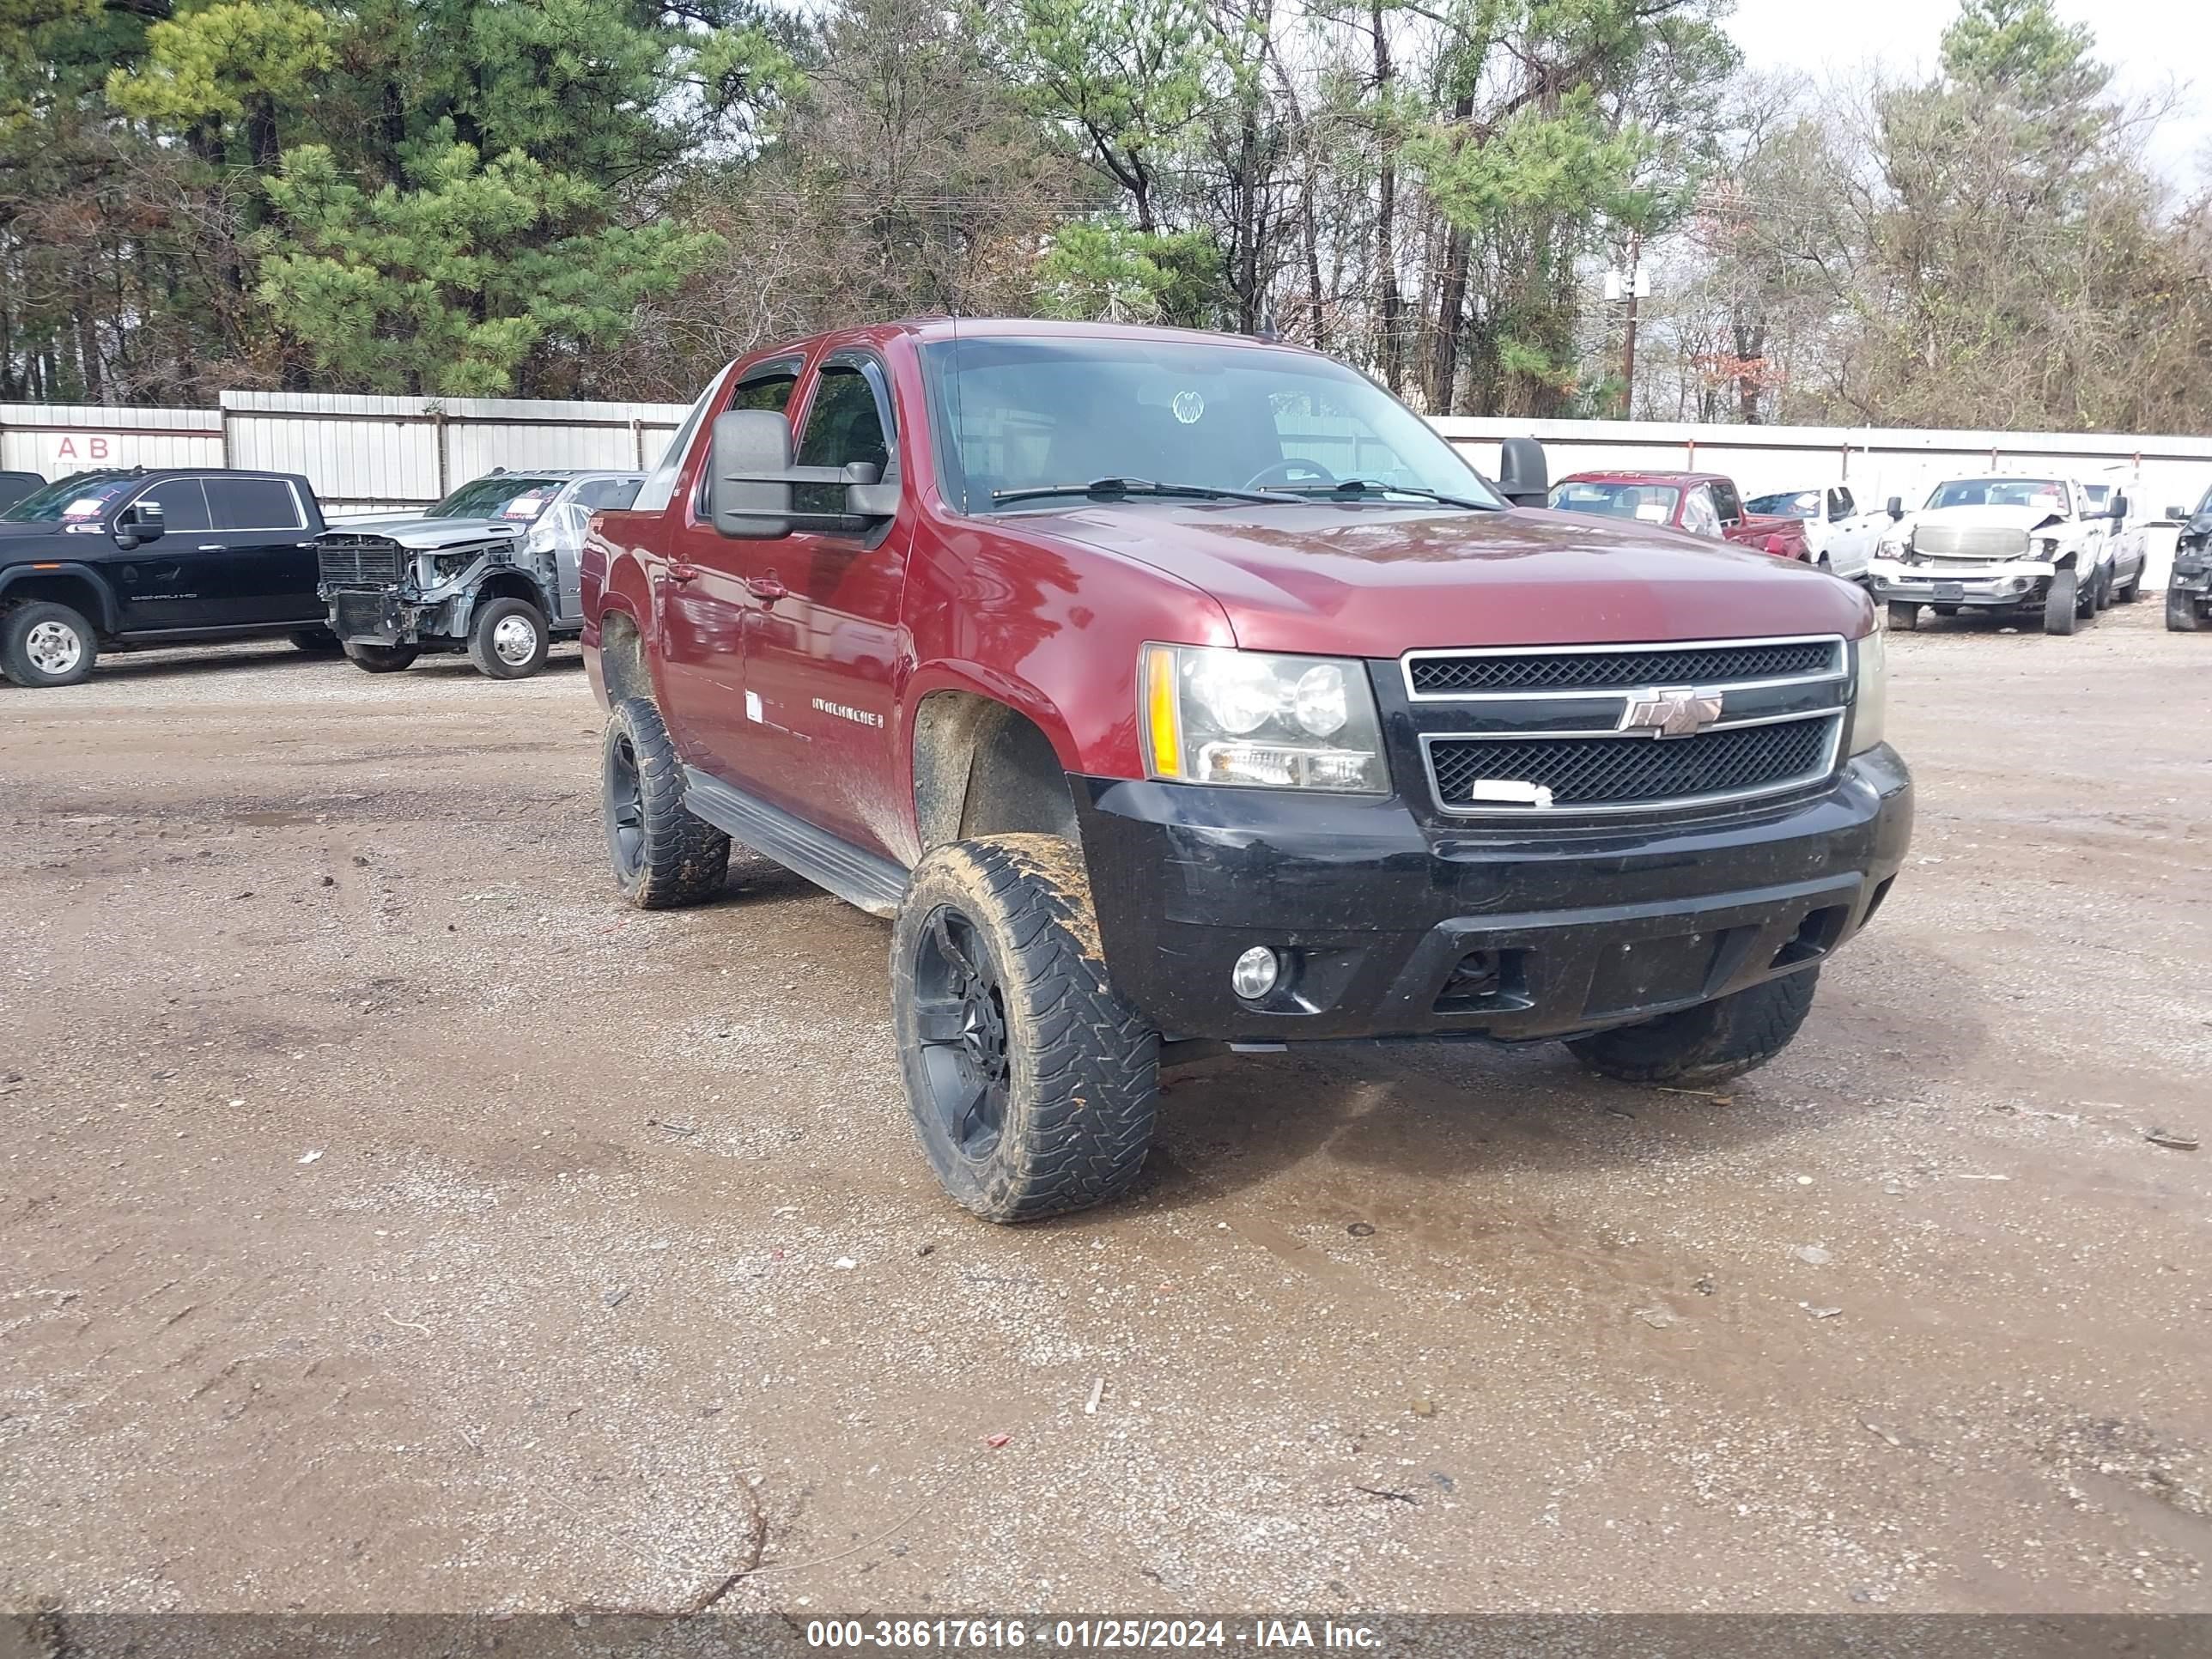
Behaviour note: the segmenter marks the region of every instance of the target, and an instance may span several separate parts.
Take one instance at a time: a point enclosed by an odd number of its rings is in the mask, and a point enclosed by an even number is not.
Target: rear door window
[[[281,480],[233,477],[211,477],[205,481],[208,501],[215,530],[242,532],[301,530],[305,527],[300,507],[290,486]]]
[[[165,532],[205,532],[212,528],[209,505],[201,478],[189,477],[163,480],[149,488],[137,498],[137,503],[154,502],[161,507]]]

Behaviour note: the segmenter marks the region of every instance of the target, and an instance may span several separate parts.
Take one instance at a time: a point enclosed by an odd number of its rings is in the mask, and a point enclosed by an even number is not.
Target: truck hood
[[[1548,510],[1472,513],[1323,504],[1264,507],[1151,505],[1091,507],[1021,519],[1023,526],[1156,568],[1204,590],[1224,607],[1240,647],[1304,653],[1391,658],[1412,648],[1650,641],[1833,633],[1856,638],[1873,627],[1872,604],[1858,588],[1796,562],[1686,535]]]
[[[1954,526],[1963,528],[1998,528],[2028,532],[2062,516],[2046,508],[2022,506],[1960,506],[1923,510],[1908,515],[1905,522],[1911,526],[1927,525]]]
[[[526,534],[531,526],[512,520],[471,518],[426,517],[412,516],[339,520],[330,524],[325,533],[345,535],[371,535],[390,539],[413,551],[433,551],[483,542],[489,538],[519,537]]]

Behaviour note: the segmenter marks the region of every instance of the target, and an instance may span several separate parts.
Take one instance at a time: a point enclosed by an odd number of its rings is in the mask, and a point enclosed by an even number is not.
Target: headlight
[[[1910,536],[1892,533],[1882,537],[1877,545],[1876,556],[1894,560],[1902,560],[1905,556]]]
[[[1883,741],[1886,721],[1887,678],[1885,635],[1878,629],[1856,641],[1856,676],[1851,718],[1851,752],[1856,755]]]
[[[1179,781],[1381,793],[1389,789],[1374,699],[1362,663],[1206,647],[1156,645],[1146,647],[1143,662],[1142,720],[1148,773],[1154,778]]]

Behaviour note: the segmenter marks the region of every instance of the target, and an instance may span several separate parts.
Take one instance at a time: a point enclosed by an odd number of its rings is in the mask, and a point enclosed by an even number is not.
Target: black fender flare
[[[0,603],[6,603],[9,588],[25,581],[52,576],[67,576],[82,580],[98,597],[99,614],[94,619],[104,634],[112,635],[117,631],[118,617],[115,599],[110,585],[94,567],[76,561],[33,561],[0,568]]]

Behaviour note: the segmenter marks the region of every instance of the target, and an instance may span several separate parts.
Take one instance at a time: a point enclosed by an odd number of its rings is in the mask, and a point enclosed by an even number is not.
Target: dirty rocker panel
[[[908,884],[907,871],[695,768],[686,766],[684,805],[693,814],[743,843],[860,908],[883,918],[894,915]]]
[[[1662,822],[1561,827],[1424,823],[1401,798],[1313,797],[1291,792],[1073,778],[1103,937],[1117,986],[1170,1037],[1264,1042],[1468,1034],[1510,1041],[1558,1036],[1631,1022],[1740,989],[1822,960],[1869,920],[1902,862],[1912,817],[1909,776],[1895,752],[1882,744],[1850,760],[1818,794]],[[1234,995],[1229,973],[1241,952],[1260,944],[1293,953],[1284,983],[1256,1004]]]

